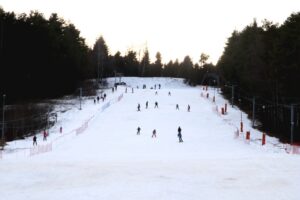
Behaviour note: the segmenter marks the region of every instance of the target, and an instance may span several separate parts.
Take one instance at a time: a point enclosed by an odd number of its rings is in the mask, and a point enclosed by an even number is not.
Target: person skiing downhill
[[[181,129],[179,125],[178,130],[178,135],[177,135],[179,139],[180,144],[182,142],[183,142],[182,138]]]
[[[146,110],[148,107],[148,101],[146,101]]]
[[[158,108],[158,102],[155,102],[155,107],[153,108]]]
[[[46,141],[47,139],[47,134],[46,130],[44,130],[43,135],[43,140]]]
[[[140,111],[140,104],[138,104],[137,109],[137,111]]]
[[[176,104],[176,110],[179,110],[179,106],[180,105]]]
[[[190,112],[190,105],[188,105],[187,111]]]
[[[137,129],[137,135],[140,135],[140,132],[141,128],[139,126]]]
[[[152,133],[152,138],[154,138],[155,137],[156,139],[156,129],[154,129]]]
[[[36,135],[34,135],[33,140],[33,146],[36,145],[37,145],[37,139]]]

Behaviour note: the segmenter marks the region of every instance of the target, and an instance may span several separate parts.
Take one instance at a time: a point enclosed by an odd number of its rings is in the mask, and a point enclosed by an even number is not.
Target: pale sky
[[[36,10],[42,13],[47,18],[53,13],[57,13],[59,16],[72,23],[79,29],[88,46],[92,47],[98,37],[102,35],[109,47],[110,53],[113,54],[118,50],[124,55],[129,48],[141,53],[141,57],[146,45],[149,51],[151,60],[154,61],[157,50],[162,54],[163,62],[167,62],[178,58],[181,62],[186,55],[190,55],[194,62],[198,62],[202,51],[210,56],[209,62],[216,63],[222,53],[228,38],[234,30],[241,30],[252,22],[255,17],[259,25],[262,20],[266,19],[280,24],[284,22],[291,13],[300,11],[300,0],[186,0],[0,0],[0,5],[6,12],[13,11],[17,14],[24,13],[28,13],[32,10]]]

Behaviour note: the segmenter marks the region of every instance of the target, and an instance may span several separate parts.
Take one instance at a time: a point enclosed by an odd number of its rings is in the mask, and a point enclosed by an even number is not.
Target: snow
[[[42,146],[50,145],[44,154],[36,148],[32,149],[32,137],[22,140],[10,142],[3,152],[0,162],[0,199],[20,200],[25,199],[39,200],[68,199],[104,199],[108,200],[131,199],[156,199],[193,200],[206,199],[217,200],[250,199],[263,200],[267,199],[278,200],[300,200],[300,156],[286,153],[285,144],[280,143],[277,138],[267,136],[266,145],[261,146],[261,137],[262,133],[251,128],[251,123],[243,112],[244,130],[252,132],[248,143],[245,139],[245,133],[241,133],[236,139],[235,132],[239,127],[241,111],[237,107],[232,108],[217,90],[210,88],[205,92],[201,86],[191,87],[184,84],[182,79],[168,78],[142,78],[128,77],[121,80],[134,88],[134,94],[129,88],[125,94],[125,86],[119,86],[117,91],[106,90],[107,101],[94,104],[92,99],[83,99],[81,111],[77,105],[72,107],[57,106],[57,110],[68,110],[64,112],[58,112],[58,122],[50,131],[50,135],[46,142],[42,140],[42,134],[38,134],[38,144]],[[183,143],[178,143],[177,132],[178,125],[182,128]],[[220,114],[220,109],[226,102],[228,106],[228,112],[225,116]],[[153,129],[157,129],[157,138],[151,138]],[[111,87],[117,80],[110,77],[109,82]],[[161,84],[161,89],[154,90],[154,84]],[[141,127],[141,135],[136,134],[138,125]],[[137,111],[137,103],[141,103],[141,112]],[[109,102],[110,106],[102,111],[103,106]],[[149,101],[149,108],[145,109],[145,101]],[[154,101],[158,102],[159,108],[154,108]],[[63,126],[63,133],[59,133],[59,126]],[[215,92],[216,102],[212,102],[212,97]],[[191,107],[191,112],[187,112],[188,103]],[[147,89],[142,89],[143,84],[147,84]],[[180,111],[174,108],[179,103]],[[123,94],[123,98],[118,102],[118,98]],[[172,96],[167,96],[170,90]],[[206,93],[211,97],[206,99]],[[215,111],[217,105],[219,113]]]

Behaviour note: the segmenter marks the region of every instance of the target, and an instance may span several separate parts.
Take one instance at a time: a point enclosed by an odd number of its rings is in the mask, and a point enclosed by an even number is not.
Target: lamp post
[[[213,80],[214,86],[214,91],[213,102],[215,102],[215,95],[216,83],[215,85],[216,81],[217,80]]]
[[[3,111],[2,115],[3,113],[2,120],[2,136],[1,137],[2,141],[4,141],[4,137],[5,125],[5,99],[6,95],[4,93],[3,95]]]
[[[80,106],[79,110],[83,109],[81,107],[82,93],[82,88],[79,88],[80,92]]]

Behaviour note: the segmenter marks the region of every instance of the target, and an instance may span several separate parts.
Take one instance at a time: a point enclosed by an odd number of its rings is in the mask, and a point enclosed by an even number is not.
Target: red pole
[[[266,134],[264,132],[262,135],[262,145],[265,145],[266,141]]]
[[[247,131],[246,134],[246,140],[250,140],[250,131]]]

